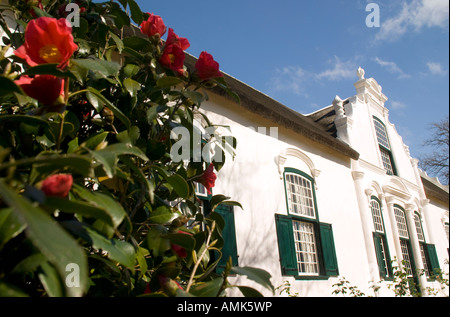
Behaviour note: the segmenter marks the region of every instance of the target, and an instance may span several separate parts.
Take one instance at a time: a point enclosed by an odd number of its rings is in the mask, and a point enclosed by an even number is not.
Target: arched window
[[[385,125],[377,118],[373,116],[373,120],[380,151],[383,164],[385,170],[388,175],[397,175],[397,174],[393,158],[392,151],[389,139]]]

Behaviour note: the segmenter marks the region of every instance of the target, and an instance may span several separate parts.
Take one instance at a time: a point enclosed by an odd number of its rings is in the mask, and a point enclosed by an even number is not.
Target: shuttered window
[[[289,214],[288,216],[280,215],[276,215],[276,223],[281,269],[283,275],[288,276],[296,276],[300,278],[327,278],[330,276],[337,276],[339,273],[333,235],[332,224],[319,223],[315,193],[314,180],[308,175],[300,171],[289,168],[285,170],[285,184],[287,207]]]
[[[384,278],[388,278],[392,277],[392,271],[390,255],[384,228],[384,223],[380,201],[374,195],[371,199],[371,209],[373,218],[374,226],[375,231],[373,236],[374,240],[375,249],[380,273],[380,277]]]

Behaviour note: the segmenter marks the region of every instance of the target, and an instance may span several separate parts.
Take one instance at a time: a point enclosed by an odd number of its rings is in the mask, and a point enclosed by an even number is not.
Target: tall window
[[[312,185],[312,181],[301,175],[290,172],[285,174],[285,179],[288,198],[288,202],[289,212],[293,214],[310,218],[316,218]]]
[[[414,271],[413,266],[413,261],[410,242],[408,227],[404,210],[398,206],[394,206],[394,211],[397,224],[398,233],[400,238],[401,251],[402,255],[402,259],[404,262],[405,270],[409,276],[413,276]]]
[[[425,238],[423,230],[420,216],[416,213],[414,213],[414,220],[418,239],[420,248],[422,261],[423,261],[424,269],[426,276],[430,276],[430,272],[428,264],[427,255],[426,245],[425,242]]]
[[[331,224],[320,223],[319,220],[315,196],[314,181],[310,176],[300,171],[288,168],[284,173],[288,216],[276,215],[276,223],[281,266],[283,275],[290,275],[305,278],[311,277],[316,278],[320,277],[337,276],[338,272],[337,260],[335,250],[332,228]]]
[[[435,245],[429,244],[426,243],[422,224],[422,220],[419,214],[415,212],[414,215],[414,220],[418,239],[420,248],[421,256],[423,263],[424,267],[424,271],[427,277],[430,278],[440,270],[439,263],[437,256]]]
[[[392,274],[391,261],[385,233],[384,224],[381,207],[381,202],[375,197],[371,197],[371,208],[373,219],[375,232],[374,233],[374,241],[378,264],[381,277],[386,278],[390,277]]]
[[[374,124],[380,151],[383,164],[385,170],[388,175],[396,175],[396,171],[395,166],[393,159],[392,151],[385,125],[381,122],[378,118],[374,117]]]

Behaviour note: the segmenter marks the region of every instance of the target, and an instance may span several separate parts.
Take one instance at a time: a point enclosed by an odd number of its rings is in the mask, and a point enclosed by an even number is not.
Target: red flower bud
[[[189,41],[185,38],[180,37],[173,32],[175,31],[171,28],[169,28],[169,31],[168,36],[166,42],[166,47],[173,45],[177,45],[178,46],[183,50],[189,49],[190,45]]]
[[[59,68],[65,68],[73,54],[77,50],[78,46],[74,42],[72,34],[72,27],[68,25],[65,19],[58,19],[47,17],[41,17],[29,22],[25,31],[25,43],[14,52],[15,55],[25,60],[29,66],[34,66],[49,63],[57,63]]]
[[[141,25],[141,32],[146,35],[150,37],[154,36],[157,34],[161,37],[165,34],[167,29],[161,17],[156,15],[152,14],[149,13],[150,17],[146,20],[148,21],[143,21]]]
[[[41,189],[45,194],[46,196],[61,197],[67,197],[72,187],[73,183],[73,179],[72,175],[64,174],[58,174],[49,177],[45,179],[42,183]]]
[[[220,72],[219,68],[219,64],[214,60],[213,56],[206,52],[202,52],[195,66],[196,69],[199,77],[202,80],[208,80],[213,78],[222,77],[224,75]]]
[[[208,168],[203,174],[202,176],[197,179],[197,182],[202,183],[200,184],[204,185],[208,192],[208,194],[212,194],[211,190],[214,186],[215,188],[215,182],[217,177],[215,173],[214,172],[214,165],[211,163]]]
[[[64,95],[64,81],[60,78],[50,75],[37,75],[33,78],[27,76],[23,76],[18,80],[14,82],[19,85],[26,94],[31,97],[38,100],[41,103],[45,105],[53,105],[61,95]]]

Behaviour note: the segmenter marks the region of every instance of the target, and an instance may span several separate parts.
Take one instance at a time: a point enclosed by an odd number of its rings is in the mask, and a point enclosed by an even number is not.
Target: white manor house
[[[241,97],[240,105],[220,90],[209,91],[209,99],[201,108],[208,116],[213,124],[229,126],[233,136],[237,138],[237,156],[219,172],[214,192],[226,195],[241,203],[243,208],[224,208],[220,211],[226,220],[226,256],[232,256],[235,265],[257,267],[270,272],[274,286],[288,285],[290,292],[302,297],[322,297],[333,296],[334,287],[343,277],[367,296],[393,296],[394,274],[399,264],[425,296],[428,287],[440,290],[440,285],[434,278],[435,269],[448,273],[449,243],[449,187],[439,183],[438,179],[429,177],[418,168],[418,160],[411,157],[408,148],[389,119],[389,112],[385,105],[388,99],[375,79],[366,77],[361,67],[357,72],[359,80],[355,84],[356,94],[346,99],[336,97],[330,106],[305,116],[290,109],[249,86],[227,75],[226,82]],[[246,283],[258,288],[249,281],[233,280],[236,284]],[[267,290],[259,289],[264,295],[273,296]],[[448,297],[448,288],[438,294]]]

